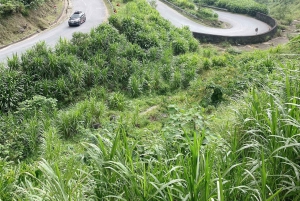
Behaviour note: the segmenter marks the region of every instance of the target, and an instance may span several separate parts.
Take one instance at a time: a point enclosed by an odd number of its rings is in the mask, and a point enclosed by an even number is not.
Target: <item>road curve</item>
[[[69,27],[67,21],[68,19],[63,20],[61,23],[53,28],[44,31],[25,40],[11,45],[0,50],[0,62],[6,62],[7,57],[11,57],[12,55],[16,53],[20,55],[35,44],[40,41],[45,41],[49,46],[54,47],[60,37],[68,39],[71,39],[73,32],[81,32],[88,33],[92,27],[95,27],[106,20],[108,16],[108,12],[103,0],[91,0],[87,1],[83,0],[72,0],[72,7],[73,11],[77,10],[81,10],[86,13],[87,19],[85,23],[78,27]]]
[[[225,22],[231,25],[231,27],[227,29],[218,28],[214,28],[202,25],[195,22],[189,19],[168,6],[160,1],[157,1],[157,6],[156,8],[162,17],[168,20],[177,27],[188,26],[191,31],[201,33],[217,35],[230,36],[250,36],[267,32],[271,27],[265,23],[256,19],[243,15],[220,11],[215,11],[219,16],[219,21]],[[256,34],[255,29],[258,28],[258,32]]]

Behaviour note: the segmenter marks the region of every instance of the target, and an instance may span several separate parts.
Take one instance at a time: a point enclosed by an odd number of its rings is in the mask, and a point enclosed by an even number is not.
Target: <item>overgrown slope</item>
[[[243,200],[247,201],[258,200],[299,200],[300,179],[299,110],[299,56],[300,37],[293,39],[290,45],[275,47],[269,50],[243,53],[230,46],[223,53],[210,45],[199,45],[187,28],[177,29],[164,19],[144,1],[133,1],[118,10],[118,14],[109,19],[109,24],[100,25],[88,34],[76,33],[71,41],[61,41],[52,49],[41,43],[30,50],[19,59],[15,57],[8,61],[8,68],[1,69],[0,79],[1,95],[0,147],[2,159],[0,163],[0,198],[4,200],[159,200],[210,200]]]
[[[0,48],[4,46],[20,40],[27,37],[31,35],[39,32],[51,26],[60,15],[64,6],[64,1],[56,0],[47,0],[35,5],[33,5],[29,8],[26,6],[22,12],[14,12],[11,14],[2,14],[0,18]],[[54,10],[54,4],[57,7]]]

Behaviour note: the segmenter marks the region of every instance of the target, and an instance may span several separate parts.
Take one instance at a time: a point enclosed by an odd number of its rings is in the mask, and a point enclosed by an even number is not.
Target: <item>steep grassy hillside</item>
[[[15,12],[11,14],[2,14],[0,18],[0,48],[11,43],[27,37],[33,34],[41,31],[51,26],[61,14],[62,10],[64,6],[64,1],[58,0],[47,0],[42,3],[30,8],[26,9],[22,12]],[[54,5],[56,5],[57,9],[54,9]]]
[[[258,0],[256,1],[264,4],[268,6],[270,15],[277,19],[281,24],[286,25],[290,25],[293,20],[300,20],[300,11],[299,13],[300,7],[300,1],[298,0],[287,0],[283,1],[277,0]]]

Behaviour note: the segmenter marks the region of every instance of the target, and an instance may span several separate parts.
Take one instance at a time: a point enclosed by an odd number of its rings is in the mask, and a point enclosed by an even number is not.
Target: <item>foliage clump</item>
[[[26,13],[26,9],[32,7],[34,7],[42,3],[44,1],[42,0],[0,0],[0,16],[10,15],[14,13]]]
[[[203,2],[207,4],[216,6],[222,8],[224,8],[231,12],[245,14],[247,14],[251,16],[255,16],[257,12],[268,14],[268,11],[267,6],[264,5],[256,2],[257,1],[251,0],[203,0]]]

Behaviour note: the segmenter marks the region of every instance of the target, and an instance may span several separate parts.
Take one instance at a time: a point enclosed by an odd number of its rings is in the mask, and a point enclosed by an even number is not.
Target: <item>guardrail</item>
[[[228,42],[232,44],[249,44],[260,43],[265,42],[271,39],[277,32],[277,24],[276,20],[269,16],[262,13],[257,13],[255,17],[257,19],[267,24],[271,27],[269,31],[260,34],[248,36],[233,36],[219,35],[209,34],[197,32],[192,32],[194,37],[198,39],[200,41],[213,43]],[[166,0],[159,0],[161,1],[178,11],[196,19],[201,21],[202,20],[193,15],[187,12],[175,5],[171,3]]]

